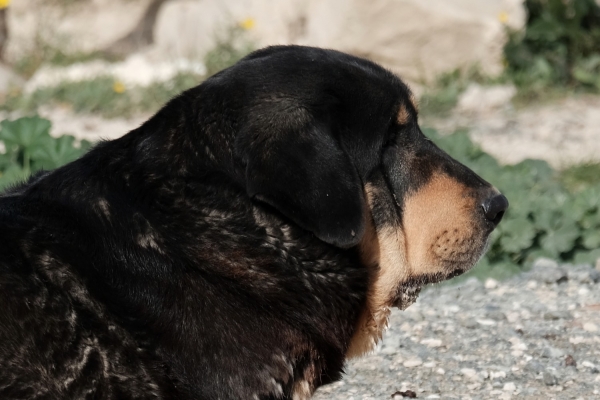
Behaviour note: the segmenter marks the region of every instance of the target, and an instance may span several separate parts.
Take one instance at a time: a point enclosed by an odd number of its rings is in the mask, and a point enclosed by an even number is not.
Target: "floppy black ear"
[[[269,132],[253,132],[252,137],[247,145],[246,171],[247,191],[250,196],[270,205],[302,227],[312,232],[321,240],[340,247],[349,247],[357,244],[364,233],[364,197],[362,185],[356,171],[349,158],[338,145],[326,126],[308,122],[299,127],[288,126],[282,129],[273,129]]]

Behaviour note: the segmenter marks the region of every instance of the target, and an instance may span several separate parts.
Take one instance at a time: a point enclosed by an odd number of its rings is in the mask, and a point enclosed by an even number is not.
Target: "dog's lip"
[[[450,272],[445,274],[438,274],[424,275],[410,279],[404,282],[399,286],[393,299],[392,306],[396,307],[402,310],[406,309],[416,301],[421,290],[424,286],[441,282],[463,274],[466,270],[461,268],[457,268]]]

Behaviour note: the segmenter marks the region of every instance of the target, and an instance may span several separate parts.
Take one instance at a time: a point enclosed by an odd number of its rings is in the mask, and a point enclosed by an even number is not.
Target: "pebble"
[[[423,364],[423,361],[419,358],[411,358],[413,359],[406,360],[403,364],[404,367],[410,368],[419,366]]]
[[[530,372],[536,375],[543,372],[545,368],[540,362],[533,360],[525,365],[524,368],[525,371]]]
[[[553,386],[558,384],[558,381],[555,375],[547,371],[546,370],[543,374],[543,381],[545,385],[549,386]]]
[[[473,319],[467,319],[461,321],[462,326],[468,329],[474,329],[478,327],[479,326],[478,322]]]
[[[429,347],[434,348],[441,347],[442,345],[442,341],[439,339],[427,338],[429,339],[423,339],[421,342],[421,344],[423,344]]]
[[[569,311],[565,310],[558,310],[556,311],[549,311],[545,313],[544,314],[544,319],[547,320],[555,320],[566,319],[568,320],[573,318],[572,314]]]
[[[563,350],[550,346],[546,346],[548,347],[543,348],[540,355],[544,358],[560,358],[564,357],[565,353]]]
[[[568,281],[568,275],[566,271],[555,261],[550,259],[543,258],[539,258],[533,263],[532,267],[531,274],[544,283],[549,284],[560,283]]]
[[[314,395],[314,400],[390,399],[395,392],[414,391],[419,398],[464,399],[585,399],[600,398],[600,313],[596,310],[600,302],[600,282],[595,282],[589,265],[561,265],[553,260],[541,259],[529,271],[505,281],[481,281],[471,278],[455,285],[445,284],[425,288],[417,301],[405,311],[393,310],[389,322],[389,327],[376,351],[348,362],[343,380],[320,388]]]
[[[581,363],[582,366],[593,369],[596,367],[594,364],[586,360]]]
[[[490,379],[502,379],[507,377],[506,372],[502,371],[491,371],[490,374]]]
[[[497,280],[491,278],[487,278],[484,284],[485,289],[491,290],[489,289],[495,289],[498,287],[499,283]]]

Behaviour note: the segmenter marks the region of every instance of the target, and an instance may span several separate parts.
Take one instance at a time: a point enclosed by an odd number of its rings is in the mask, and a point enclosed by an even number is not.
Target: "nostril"
[[[485,200],[482,204],[482,206],[486,219],[492,222],[496,225],[500,222],[509,204],[505,196],[501,194],[496,194],[491,197]]]

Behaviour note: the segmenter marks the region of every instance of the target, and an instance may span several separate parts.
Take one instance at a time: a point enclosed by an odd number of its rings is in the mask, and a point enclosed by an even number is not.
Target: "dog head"
[[[450,278],[470,269],[485,251],[488,236],[501,219],[509,203],[495,188],[441,150],[424,135],[418,125],[417,106],[408,88],[399,78],[372,62],[334,51],[294,46],[280,46],[257,51],[206,82],[210,85],[227,85],[238,97],[226,107],[238,116],[232,119],[238,127],[232,156],[249,196],[272,207],[299,226],[311,232],[322,241],[341,248],[358,247],[364,264],[371,271],[366,307],[349,350],[348,355],[361,354],[376,341],[385,325],[390,306],[405,308],[414,301],[422,285]]]

